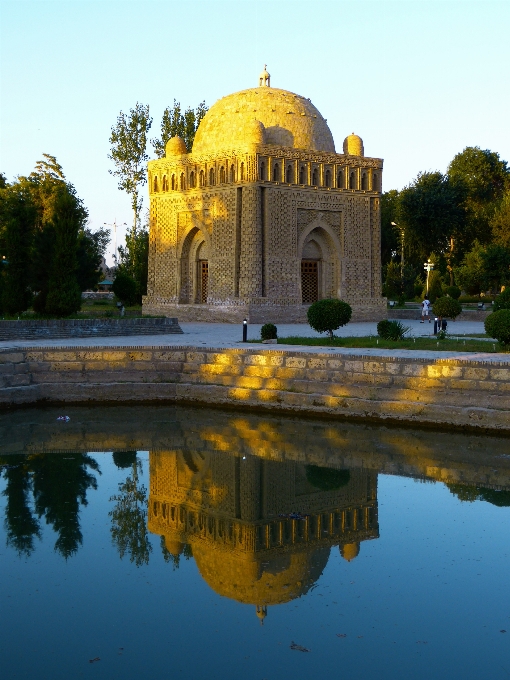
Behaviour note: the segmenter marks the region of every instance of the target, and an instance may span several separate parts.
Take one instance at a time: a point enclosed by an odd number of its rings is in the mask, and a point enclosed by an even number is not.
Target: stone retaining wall
[[[50,339],[95,336],[99,337],[118,336],[147,335],[183,333],[176,318],[121,318],[116,318],[38,320],[0,321],[0,340],[17,340]]]
[[[388,319],[398,319],[402,320],[407,319],[421,319],[421,309],[415,308],[417,309],[390,308],[388,311]],[[464,321],[483,322],[491,312],[491,310],[487,311],[477,310],[463,310],[456,320],[459,321]],[[431,313],[430,317],[434,320],[434,315]],[[454,326],[450,329],[454,332]],[[450,319],[448,323],[453,323]]]
[[[367,420],[389,420],[420,424],[480,428],[488,430],[510,432],[510,362],[403,357],[359,355],[336,352],[322,354],[288,350],[230,349],[226,350],[180,347],[98,348],[40,348],[0,352],[0,405],[26,404],[42,401],[77,403],[169,400],[174,402],[203,403],[342,416]]]

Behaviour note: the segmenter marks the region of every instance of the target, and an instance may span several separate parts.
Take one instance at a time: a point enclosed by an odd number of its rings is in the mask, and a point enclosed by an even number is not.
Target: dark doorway
[[[319,287],[318,264],[319,264],[317,260],[301,260],[301,274],[302,300],[303,304],[309,304],[318,300]]]
[[[199,303],[205,304],[207,302],[208,292],[208,260],[199,260],[199,296]]]

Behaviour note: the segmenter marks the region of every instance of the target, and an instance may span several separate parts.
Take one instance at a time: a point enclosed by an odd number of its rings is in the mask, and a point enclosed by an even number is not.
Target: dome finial
[[[263,605],[256,605],[256,615],[260,620],[262,626],[263,624],[264,619],[267,615],[267,606]]]
[[[259,77],[259,84],[260,88],[265,86],[270,87],[270,75],[267,71],[267,64],[264,64],[264,69],[261,73]]]

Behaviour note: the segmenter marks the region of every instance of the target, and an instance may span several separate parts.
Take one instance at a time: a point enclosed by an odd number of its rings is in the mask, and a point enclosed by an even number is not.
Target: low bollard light
[[[243,321],[243,342],[247,342],[247,329],[248,323],[246,317]]]
[[[437,335],[438,327],[438,320],[437,316],[434,320],[434,335]]]

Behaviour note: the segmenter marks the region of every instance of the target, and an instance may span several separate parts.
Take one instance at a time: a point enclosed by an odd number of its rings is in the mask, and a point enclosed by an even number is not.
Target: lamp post
[[[105,222],[104,225],[109,227],[113,227],[114,231],[114,246],[115,246],[113,255],[114,259],[114,264],[116,267],[117,263],[117,226],[127,226],[127,223],[122,223],[121,225],[117,225],[116,221],[116,217],[113,223],[109,224]]]
[[[404,227],[399,226],[396,222],[391,222],[392,226],[397,228],[400,232],[401,240],[401,277],[403,280],[404,274],[404,252],[405,232]]]
[[[428,296],[429,288],[429,277],[430,271],[434,270],[434,265],[429,258],[428,260],[425,264],[424,262],[424,268],[426,272],[427,270],[426,288],[427,294]]]

